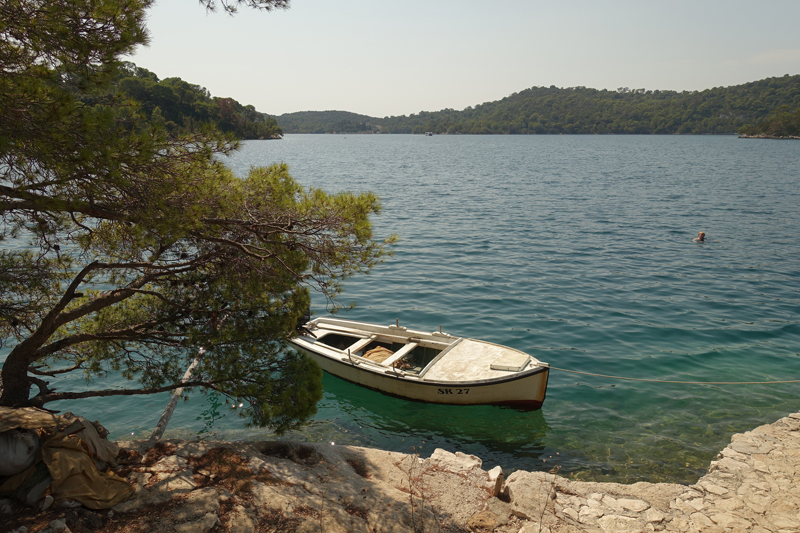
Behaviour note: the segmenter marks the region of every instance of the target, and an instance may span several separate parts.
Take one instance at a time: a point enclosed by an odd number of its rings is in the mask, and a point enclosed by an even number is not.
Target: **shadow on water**
[[[464,406],[442,405],[408,401],[355,385],[325,373],[323,379],[324,394],[316,420],[295,436],[309,439],[367,446],[407,453],[413,450],[427,457],[438,447],[479,456],[489,468],[499,465],[505,468],[541,469],[542,457],[550,453],[545,443],[549,428],[542,411],[522,411],[496,406]]]

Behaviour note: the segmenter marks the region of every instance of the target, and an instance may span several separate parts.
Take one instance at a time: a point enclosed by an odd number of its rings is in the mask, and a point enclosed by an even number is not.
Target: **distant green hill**
[[[304,112],[295,112],[277,116],[276,119],[281,128],[288,133],[364,133],[378,131],[375,125],[377,119],[363,115],[342,111],[308,111]]]
[[[720,87],[702,91],[684,92],[621,88],[615,91],[600,90],[583,87],[559,88],[533,87],[499,100],[482,104],[459,111],[448,109],[396,117],[377,118],[339,111],[292,113],[275,117],[278,124],[286,133],[355,133],[359,132],[465,134],[734,134],[743,128],[765,122],[772,112],[781,106],[800,107],[800,75],[786,75],[729,87]]]
[[[120,71],[115,85],[122,96],[138,103],[138,107],[148,121],[164,125],[169,132],[176,134],[195,131],[209,126],[243,139],[271,139],[280,138],[283,133],[275,119],[255,110],[252,105],[243,105],[231,98],[213,97],[206,88],[186,82],[176,77],[160,80],[154,73],[130,63],[125,63]]]

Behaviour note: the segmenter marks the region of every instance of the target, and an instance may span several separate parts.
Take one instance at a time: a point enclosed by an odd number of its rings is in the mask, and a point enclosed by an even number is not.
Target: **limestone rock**
[[[494,529],[497,522],[497,518],[495,514],[490,511],[486,510],[477,513],[468,519],[467,526],[471,529],[483,529],[491,531]]]
[[[719,495],[723,495],[729,493],[728,489],[725,488],[710,482],[701,482],[700,484],[703,489],[712,494]]]
[[[488,480],[486,484],[487,488],[493,497],[498,496],[501,492],[504,480],[504,474],[502,468],[499,466],[497,466],[488,472]]]
[[[263,483],[254,483],[252,490],[254,501],[257,507],[277,510],[283,512],[287,512],[290,508],[292,503],[285,490],[280,490],[276,487],[270,486]]]
[[[600,507],[595,507],[583,506],[579,511],[579,521],[583,524],[593,524],[597,523],[599,518],[603,517],[605,513]]]
[[[174,514],[175,519],[184,522],[189,521],[212,514],[216,516],[219,512],[220,508],[219,496],[217,490],[213,488],[205,488],[190,492],[179,500],[180,504]]]
[[[636,483],[631,485],[576,481],[543,472],[514,471],[504,482],[500,466],[484,472],[481,460],[474,456],[437,449],[430,458],[365,448],[282,442],[244,444],[167,442],[158,451],[163,454],[155,464],[143,462],[148,450],[134,441],[126,458],[127,479],[136,486],[135,498],[117,506],[102,518],[110,521],[116,512],[125,514],[117,519],[148,533],[273,530],[392,533],[415,531],[492,531],[496,533],[678,532],[715,533],[771,533],[800,531],[800,490],[795,479],[800,467],[800,413],[733,437],[702,478],[690,487],[667,483]],[[236,451],[235,473],[200,460],[201,456],[217,446]],[[68,532],[67,518],[57,523],[38,522],[33,531]],[[18,523],[9,522],[8,529],[23,533]],[[50,514],[48,521],[63,515]]]
[[[254,520],[246,511],[242,505],[236,505],[228,516],[224,526],[225,531],[229,533],[250,533],[256,530],[256,524]]]
[[[150,468],[151,472],[172,472],[185,470],[187,466],[187,462],[185,458],[173,455],[169,455],[162,458],[152,466]]]
[[[512,505],[512,514],[519,517],[529,520],[537,519],[542,516],[547,505],[551,501],[550,497],[554,489],[552,482],[547,482],[544,478],[544,474],[521,471],[515,471],[508,478],[505,483],[504,493]]]
[[[650,508],[645,513],[645,521],[650,522],[658,523],[663,522],[666,517],[665,514],[655,509]]]
[[[173,529],[178,533],[206,533],[219,523],[219,519],[217,515],[213,513],[208,513],[198,520],[192,522],[188,522],[176,525]]]
[[[650,504],[642,500],[636,499],[620,499],[616,501],[625,509],[636,513],[640,513],[650,508]]]
[[[468,455],[461,452],[454,453],[438,448],[437,448],[430,457],[429,461],[441,468],[456,473],[466,474],[473,470],[482,468],[482,460],[474,455]]]
[[[511,510],[511,505],[496,498],[491,498],[486,503],[486,510],[492,512],[495,516],[496,524],[499,526],[508,523],[512,515]]]
[[[61,520],[53,520],[40,533],[72,533],[70,529],[67,525],[65,521]]]
[[[550,528],[545,526],[539,525],[541,524],[528,523],[521,528],[517,533],[552,533]]]
[[[597,520],[598,524],[605,533],[643,533],[646,531],[645,524],[642,520],[619,515],[609,515],[601,517]]]
[[[578,511],[572,508],[567,507],[562,510],[563,514],[568,517],[574,521],[579,521],[579,515]]]
[[[194,474],[192,470],[189,469],[165,475],[149,490],[153,493],[159,492],[176,493],[183,493],[188,492],[196,488],[194,481]]]

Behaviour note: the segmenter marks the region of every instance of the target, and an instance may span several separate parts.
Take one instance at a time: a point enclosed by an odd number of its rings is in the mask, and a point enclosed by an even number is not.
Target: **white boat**
[[[323,370],[342,379],[391,395],[407,399],[432,403],[466,405],[493,404],[525,409],[539,409],[544,401],[550,366],[519,350],[483,341],[453,336],[440,331],[431,333],[409,329],[398,324],[385,326],[328,317],[321,317],[301,324],[297,335],[290,341],[293,346],[316,361]]]

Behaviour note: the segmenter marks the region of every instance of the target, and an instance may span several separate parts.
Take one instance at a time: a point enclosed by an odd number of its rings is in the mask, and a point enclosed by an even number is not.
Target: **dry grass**
[[[357,517],[362,519],[367,522],[368,518],[368,509],[366,508],[350,504],[345,506],[344,510],[349,514]]]
[[[256,526],[255,533],[295,533],[301,523],[300,519],[287,517],[277,510],[270,510],[260,514]],[[217,533],[222,530],[214,529],[212,533]]]
[[[214,448],[199,458],[189,458],[189,464],[195,473],[194,481],[198,488],[211,487],[222,487],[234,493],[249,492],[252,488],[252,483],[256,481],[271,485],[286,484],[267,472],[254,472],[247,466],[248,460],[232,450],[225,448]]]
[[[11,531],[23,527],[27,527],[27,533],[36,533],[43,530],[54,520],[60,520],[66,523],[73,533],[86,533],[96,531],[106,531],[104,526],[108,519],[108,511],[93,511],[85,508],[69,509],[59,508],[42,512],[26,506],[15,504],[14,513],[9,517],[0,514],[0,531]]]
[[[158,504],[152,504],[135,511],[124,513],[114,513],[112,517],[107,520],[102,529],[102,533],[132,533],[164,531],[169,525],[175,509],[180,506],[180,502],[174,499]]]

